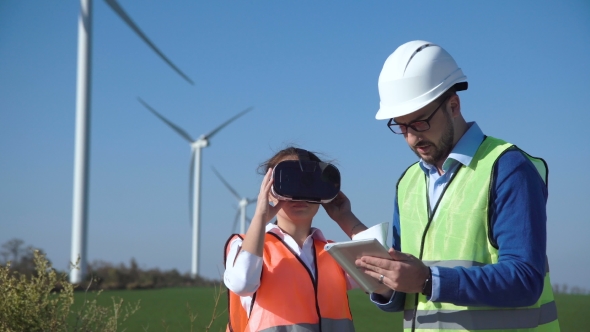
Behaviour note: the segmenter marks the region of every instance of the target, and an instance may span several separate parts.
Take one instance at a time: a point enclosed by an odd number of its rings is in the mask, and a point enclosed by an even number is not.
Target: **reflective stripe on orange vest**
[[[287,331],[319,331],[323,332],[340,331],[354,331],[350,309],[348,303],[346,280],[344,272],[324,249],[325,242],[314,239],[315,268],[316,272],[315,278],[298,256],[276,235],[272,233],[266,233],[263,254],[263,266],[260,285],[257,291],[253,296],[249,317],[242,305],[238,295],[228,290],[228,307],[229,319],[227,331],[267,331],[272,332]],[[229,243],[237,237],[243,238],[243,236],[233,234],[227,241],[225,251],[225,257],[229,251]]]

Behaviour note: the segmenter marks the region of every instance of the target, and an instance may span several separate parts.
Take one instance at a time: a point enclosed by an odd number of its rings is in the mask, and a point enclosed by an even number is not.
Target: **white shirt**
[[[230,250],[227,256],[226,265],[224,275],[224,283],[228,289],[240,296],[242,305],[248,314],[253,295],[259,287],[263,263],[263,258],[241,249],[242,241],[239,237],[230,242]],[[271,232],[277,235],[300,257],[315,278],[315,270],[314,263],[315,259],[312,248],[314,239],[326,242],[324,235],[319,229],[312,227],[311,233],[304,242],[301,249],[294,239],[288,234],[283,232],[277,225],[271,223],[266,225],[266,232]],[[347,290],[358,288],[356,282],[346,273],[347,283]],[[366,230],[353,236],[353,239],[359,239]]]

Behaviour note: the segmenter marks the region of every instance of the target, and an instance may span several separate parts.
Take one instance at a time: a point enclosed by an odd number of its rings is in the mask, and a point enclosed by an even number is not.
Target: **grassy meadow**
[[[167,288],[166,289],[121,291],[104,291],[97,299],[99,304],[108,305],[112,303],[112,297],[121,298],[127,303],[134,303],[140,300],[140,309],[120,326],[129,332],[144,331],[206,331],[211,321],[215,304],[215,288]],[[349,297],[355,326],[357,332],[382,331],[402,331],[402,315],[398,313],[391,314],[382,312],[373,306],[362,291],[357,290],[349,292]],[[558,294],[556,298],[560,323],[562,331],[586,331],[590,329],[590,317],[587,313],[590,306],[590,296],[583,295]],[[221,314],[211,325],[208,331],[215,332],[224,331],[227,320],[227,315],[225,311],[227,303],[227,294],[222,293],[216,311]],[[74,310],[84,303],[84,299],[91,300],[95,298],[95,293],[76,292],[75,297]],[[194,319],[191,326],[191,314]]]

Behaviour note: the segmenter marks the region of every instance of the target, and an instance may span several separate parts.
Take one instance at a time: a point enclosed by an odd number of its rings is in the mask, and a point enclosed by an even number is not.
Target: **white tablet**
[[[391,259],[387,249],[376,239],[366,239],[364,240],[358,240],[326,244],[324,248],[338,263],[357,283],[361,288],[367,292],[373,292],[380,287],[378,280],[364,273],[361,268],[357,267],[355,264],[355,260],[363,256],[370,256]]]

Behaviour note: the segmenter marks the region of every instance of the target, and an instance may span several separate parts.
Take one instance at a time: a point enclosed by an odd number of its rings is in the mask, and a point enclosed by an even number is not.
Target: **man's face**
[[[428,130],[421,132],[417,132],[409,126],[403,136],[412,150],[417,156],[429,164],[436,165],[440,167],[453,148],[455,131],[452,115],[448,107],[450,103],[455,96],[452,96],[442,104],[438,101],[434,102],[415,112],[401,117],[395,118],[394,121],[399,124],[408,124],[414,121],[426,119],[434,112],[436,112],[429,122],[430,126]],[[435,109],[440,105],[441,110]]]

